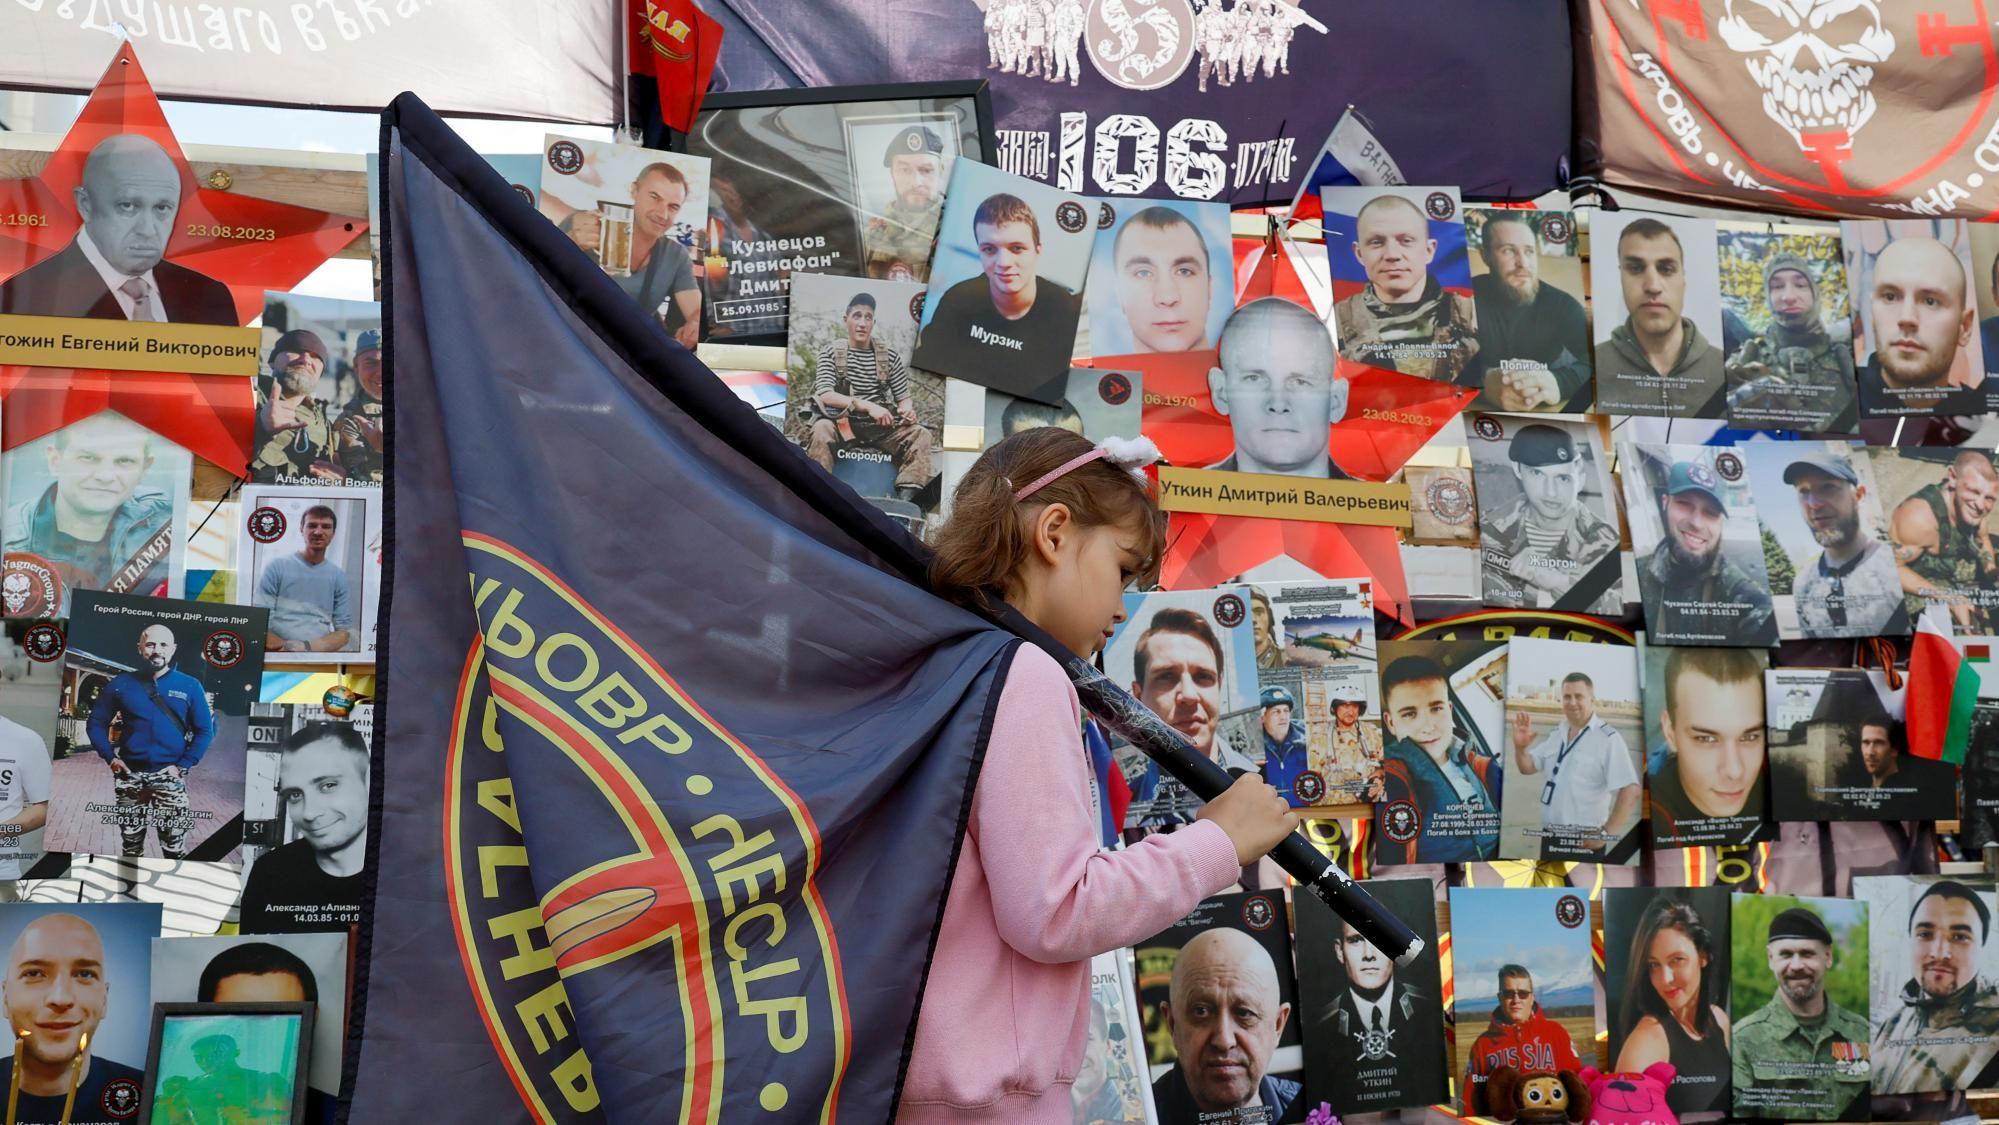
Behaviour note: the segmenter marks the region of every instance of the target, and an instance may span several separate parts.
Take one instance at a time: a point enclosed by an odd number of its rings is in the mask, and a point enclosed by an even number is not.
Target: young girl
[[[1099,852],[1099,824],[1077,695],[1056,660],[1030,645],[1020,645],[1006,674],[938,937],[898,1116],[902,1122],[1070,1122],[1072,1082],[1080,1069],[1090,1017],[1089,959],[1155,935],[1227,886],[1296,827],[1298,816],[1267,782],[1248,774],[1204,808],[1198,822],[1119,852]],[[939,592],[970,606],[1001,598],[1078,655],[1095,654],[1123,618],[1123,591],[1135,580],[1153,580],[1163,542],[1163,521],[1139,472],[1157,452],[1112,454],[1069,431],[1049,426],[1016,434],[991,447],[971,468],[955,493],[952,515],[938,536],[932,579]]]

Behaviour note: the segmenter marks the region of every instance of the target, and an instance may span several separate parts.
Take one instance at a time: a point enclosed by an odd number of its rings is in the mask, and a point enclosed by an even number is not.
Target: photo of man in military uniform
[[[1850,325],[1837,321],[1829,325],[1821,302],[1819,274],[1802,256],[1781,252],[1762,262],[1762,293],[1769,316],[1769,326],[1735,350],[1723,361],[1728,387],[1728,418],[1737,426],[1753,428],[1791,428],[1812,432],[1851,433],[1858,418]],[[1730,245],[1724,232],[1723,252],[1726,257]]]
[[[1489,606],[1558,610],[1614,615],[1623,611],[1623,597],[1618,550],[1621,535],[1599,472],[1601,457],[1593,427],[1576,423],[1529,423],[1506,435],[1504,428],[1519,421],[1482,415],[1473,419],[1471,440],[1476,491],[1479,498],[1483,601]]]
[[[361,331],[357,339],[353,359],[357,390],[335,423],[335,452],[342,471],[349,482],[382,484],[384,427],[385,421],[382,334],[377,328]]]
[[[830,473],[834,468],[834,445],[844,441],[858,442],[882,450],[896,465],[896,497],[911,504],[936,475],[932,466],[932,434],[917,418],[906,362],[896,350],[873,339],[877,301],[870,292],[857,292],[849,299],[844,316],[846,338],[818,353],[813,396],[821,414],[811,424],[806,448],[809,455]]]
[[[951,156],[938,132],[924,125],[911,125],[895,135],[882,154],[881,165],[888,170],[894,195],[885,208],[867,218],[862,233],[865,274],[869,277],[928,281],[932,247],[939,227]]]
[[[1293,718],[1297,701],[1291,691],[1281,686],[1268,686],[1261,689],[1260,697],[1262,740],[1262,772],[1264,779],[1294,806],[1307,806],[1317,803],[1302,797],[1297,786],[1298,779],[1308,771],[1310,754],[1305,723]]]
[[[1999,1082],[1999,984],[1983,971],[1982,956],[1990,937],[1992,890],[1977,891],[1951,879],[1924,884],[1886,877],[1857,882],[1856,895],[1866,886],[1882,936],[1895,953],[1905,952],[1906,960],[1873,959],[1877,977],[1907,969],[1887,1011],[1876,1011],[1872,1035],[1872,1090],[1877,1095],[1936,1093],[1988,1088]],[[1891,918],[1878,904],[1896,890],[1895,905],[1912,892],[1916,898],[1905,919],[1896,910]]]
[[[8,501],[4,517],[5,585],[0,587],[7,616],[68,616],[70,594],[77,588],[149,595],[167,592],[174,557],[180,548],[175,530],[175,509],[185,506],[192,460],[186,452],[115,412],[104,411],[59,429],[42,441],[8,453],[4,459]]]
[[[1995,589],[1995,578],[1999,578],[1999,560],[1984,524],[1999,496],[1999,472],[1988,453],[1980,450],[1962,450],[1943,471],[1941,478],[1921,486],[1893,509],[1889,529],[1907,612],[1912,623],[1929,604],[1947,605],[1955,627],[1978,635],[1993,632],[1994,609],[1999,606],[1999,589]],[[1894,459],[1882,456],[1875,464],[1892,464]]]
[[[1468,293],[1447,291],[1431,269],[1439,248],[1423,209],[1402,195],[1382,194],[1364,203],[1351,218],[1351,253],[1365,272],[1366,286],[1335,304],[1335,329],[1341,355],[1352,361],[1439,381],[1458,382],[1465,377],[1479,348],[1475,303]],[[1344,219],[1336,214],[1338,203],[1329,199],[1326,212],[1329,246]]]
[[[1661,644],[1717,644],[1739,646],[1769,646],[1777,641],[1774,609],[1755,517],[1743,488],[1738,510],[1731,512],[1715,462],[1721,457],[1699,446],[1631,446],[1638,458],[1626,468],[1627,510],[1633,513],[1633,540],[1648,637]],[[1726,532],[1735,520],[1756,534],[1730,544]]]
[[[321,377],[330,362],[330,352],[316,332],[296,328],[279,336],[268,357],[268,375],[258,380],[251,467],[254,478],[260,482],[284,484],[339,483],[344,477],[336,456],[334,423],[329,405],[315,396]]]
[[[1797,637],[1859,637],[1906,634],[1910,626],[1892,550],[1873,533],[1881,522],[1879,510],[1846,453],[1820,445],[1788,449],[1776,443],[1747,446],[1754,480],[1765,481],[1782,461],[1781,482],[1790,497],[1772,496],[1758,507],[1771,514],[1766,525],[1798,566],[1792,585]],[[1793,499],[1798,519],[1792,521],[1779,503]]]
[[[1854,1121],[1868,1117],[1870,1028],[1865,1017],[1838,1004],[1827,993],[1827,975],[1838,958],[1867,955],[1864,949],[1841,948],[1836,955],[1833,934],[1819,912],[1801,903],[1782,910],[1768,924],[1764,958],[1776,989],[1769,1002],[1735,1021],[1732,1040],[1734,1112],[1738,1116],[1817,1121]],[[1852,903],[1821,900],[1824,906],[1865,911]],[[1738,980],[1755,970],[1752,965],[1736,964]],[[1739,895],[1733,907],[1740,926],[1744,909]]]

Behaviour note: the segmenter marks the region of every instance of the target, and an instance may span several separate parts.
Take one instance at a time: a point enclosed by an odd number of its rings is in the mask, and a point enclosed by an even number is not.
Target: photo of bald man
[[[1209,369],[1208,384],[1215,410],[1230,421],[1235,451],[1210,469],[1340,480],[1351,479],[1330,454],[1331,427],[1345,417],[1349,394],[1347,381],[1337,377],[1333,345],[1323,323],[1305,307],[1280,297],[1265,297],[1244,304],[1230,316],[1223,329],[1215,368]]]
[[[1322,188],[1325,232],[1337,300],[1333,317],[1341,355],[1348,360],[1439,381],[1458,382],[1478,373],[1471,366],[1480,346],[1461,211],[1454,188]]]
[[[1984,414],[1992,408],[1978,328],[1976,297],[1970,269],[1968,225],[1961,220],[1929,220],[1916,223],[1873,220],[1841,224],[1868,354],[1857,374],[1861,412],[1864,417],[1927,415],[1959,416]]]
[[[127,1121],[137,1117],[143,1070],[118,1059],[143,1060],[150,1009],[148,942],[159,933],[162,908],[155,904],[69,904],[62,906],[21,903],[9,905],[0,935],[6,951],[5,977],[0,979],[0,994],[12,1033],[12,1052],[0,1065],[9,1088],[15,1125],[48,1125]]]
[[[1159,1125],[1202,1125],[1303,1122],[1305,1106],[1300,1081],[1280,1073],[1300,1066],[1299,1032],[1293,1017],[1296,990],[1281,892],[1263,891],[1211,897],[1165,933],[1136,947],[1140,965],[1171,971],[1163,998],[1155,985],[1140,988],[1147,1028],[1164,1028],[1172,1051],[1151,1035],[1147,1044],[1153,1065],[1172,1064],[1152,1082]]]
[[[241,322],[227,285],[198,271],[163,260],[176,228],[183,186],[179,166],[160,144],[138,133],[118,133],[98,143],[86,157],[81,184],[72,193],[82,228],[67,248],[0,283],[0,313],[234,326]]]

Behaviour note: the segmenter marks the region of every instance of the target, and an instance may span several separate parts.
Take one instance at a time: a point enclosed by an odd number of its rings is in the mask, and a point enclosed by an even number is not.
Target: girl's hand
[[[1303,817],[1275,789],[1259,776],[1246,773],[1237,777],[1228,790],[1205,805],[1196,819],[1212,821],[1222,828],[1236,847],[1239,866],[1248,866],[1264,856],[1294,830]]]

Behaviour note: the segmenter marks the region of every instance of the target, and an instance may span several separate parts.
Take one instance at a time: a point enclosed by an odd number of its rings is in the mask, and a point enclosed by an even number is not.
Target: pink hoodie
[[[1219,827],[1204,820],[1115,853],[1099,851],[1088,758],[1081,741],[1079,699],[1064,673],[1049,655],[1025,644],[1016,650],[999,702],[939,933],[900,1107],[899,1122],[1071,1122],[1070,1086],[1080,1068],[1089,1020],[1089,959],[1095,954],[1134,944],[1161,931],[1240,877],[1234,845]]]

